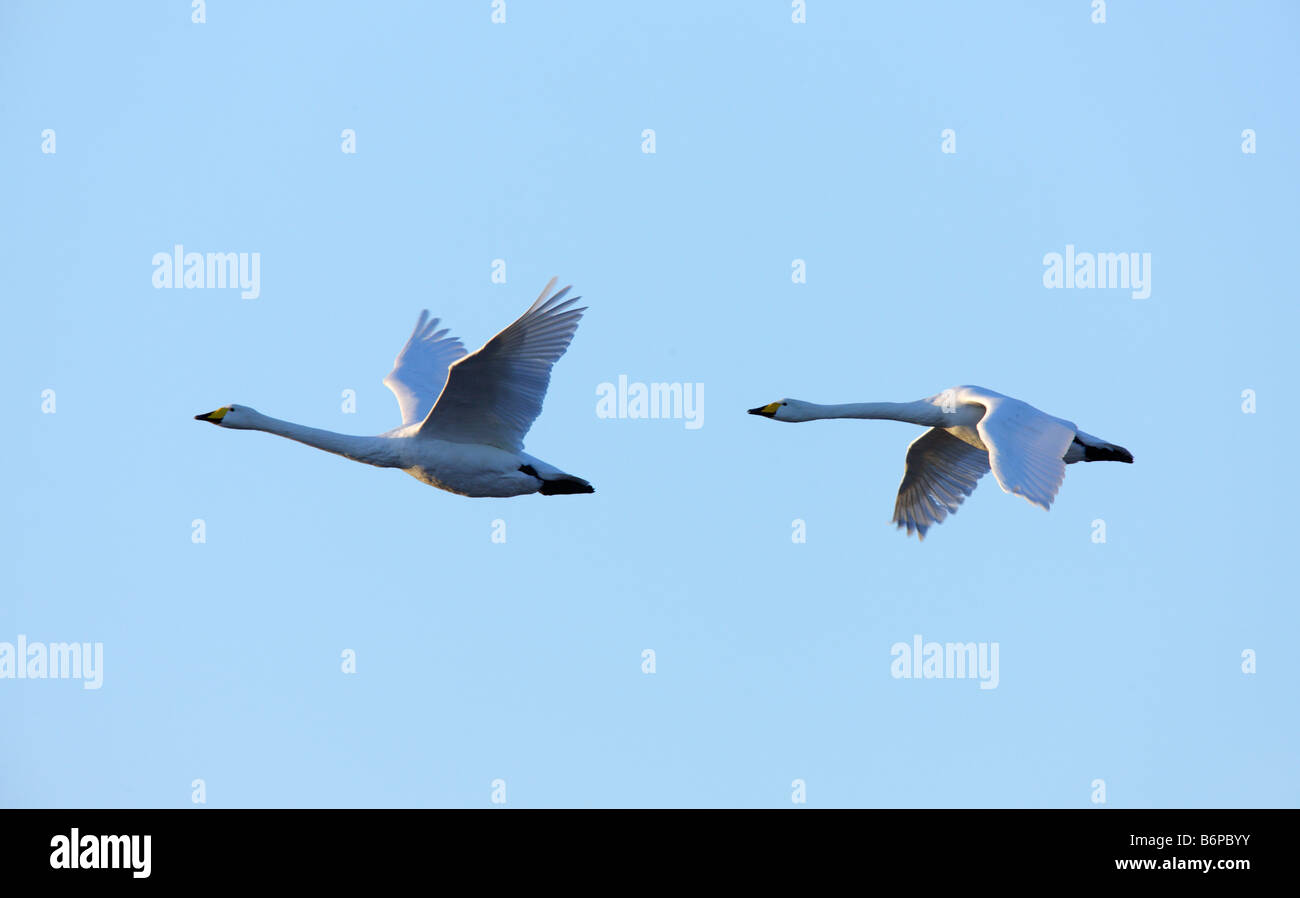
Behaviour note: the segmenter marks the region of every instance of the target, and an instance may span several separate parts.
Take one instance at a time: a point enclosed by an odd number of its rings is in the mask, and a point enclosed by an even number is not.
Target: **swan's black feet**
[[[541,481],[539,492],[543,495],[560,495],[594,493],[594,488],[586,481],[579,478],[562,475],[558,478],[549,480],[541,478],[532,466],[526,464],[520,466],[518,470]]]
[[[1076,440],[1084,449],[1084,462],[1109,461],[1127,463],[1134,463],[1133,455],[1127,450],[1119,446],[1105,447],[1097,447],[1084,444]]]
[[[558,495],[595,493],[591,484],[578,478],[566,478],[554,480],[543,480],[539,492],[543,495]]]

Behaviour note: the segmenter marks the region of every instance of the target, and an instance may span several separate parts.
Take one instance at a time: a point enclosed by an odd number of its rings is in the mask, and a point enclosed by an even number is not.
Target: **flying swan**
[[[791,423],[834,418],[889,419],[931,427],[910,444],[892,522],[923,539],[928,529],[955,512],[990,467],[1002,491],[1022,496],[1031,503],[1048,510],[1063,481],[1066,463],[1103,461],[1134,462],[1130,451],[1078,430],[1073,423],[1047,414],[1023,402],[977,386],[959,386],[926,399],[902,403],[861,403],[821,405],[787,398],[747,411],[751,414]]]
[[[230,405],[194,418],[226,428],[265,431],[370,465],[402,469],[420,481],[443,490],[470,497],[508,497],[540,492],[543,496],[595,492],[587,481],[566,473],[522,451],[524,437],[541,410],[552,367],[568,347],[585,308],[571,308],[580,297],[565,299],[569,286],[548,297],[557,280],[552,278],[536,301],[521,317],[471,354],[424,310],[384,383],[396,396],[403,425],[373,438],[340,434],[273,419],[243,405]]]

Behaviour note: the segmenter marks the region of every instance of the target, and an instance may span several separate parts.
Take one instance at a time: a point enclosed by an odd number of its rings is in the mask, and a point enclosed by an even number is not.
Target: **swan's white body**
[[[447,491],[471,497],[507,497],[540,492],[546,495],[593,492],[591,485],[523,452],[523,438],[540,412],[553,364],[568,348],[584,309],[571,308],[578,298],[564,300],[568,287],[547,298],[555,283],[553,278],[533,305],[517,320],[472,354],[424,311],[384,382],[396,396],[402,415],[403,425],[379,436],[351,436],[299,425],[265,416],[246,406],[230,406],[196,417],[227,428],[270,432],[362,463],[402,469],[422,482]]]
[[[904,477],[899,488],[893,522],[923,540],[928,528],[945,520],[973,492],[981,476],[991,470],[1001,488],[1048,510],[1063,481],[1066,464],[1084,461],[1133,461],[1129,451],[1080,431],[1072,422],[1051,416],[1023,402],[978,386],[959,386],[917,402],[820,405],[787,398],[749,412],[782,421],[796,422],[836,418],[891,419],[930,427],[908,447]]]

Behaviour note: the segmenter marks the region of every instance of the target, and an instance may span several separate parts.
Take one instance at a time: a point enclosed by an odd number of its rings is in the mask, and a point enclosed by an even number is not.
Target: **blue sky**
[[[207,806],[492,806],[493,780],[506,781],[506,806],[792,806],[793,781],[804,780],[807,806],[1295,806],[1300,797],[1292,500],[1284,482],[1297,438],[1293,402],[1300,13],[1290,4],[1112,3],[1098,25],[1087,2],[926,5],[811,1],[800,25],[785,1],[648,4],[510,2],[502,25],[486,1],[451,4],[210,3],[200,25],[186,3],[7,3],[0,7],[0,160],[8,302],[0,364],[5,444],[0,641],[103,643],[102,688],[71,680],[0,679],[0,806],[193,806],[191,782],[204,780]],[[470,500],[263,434],[220,431],[191,417],[232,401],[315,427],[371,435],[400,422],[382,377],[425,306],[473,349],[519,314],[555,274],[590,305],[525,448],[596,485],[594,496]],[[991,478],[921,544],[887,525],[913,425],[863,420],[777,425],[743,411],[786,395],[821,402],[914,400],[966,382],[1014,395],[1133,451],[1136,465],[1074,465],[1050,514],[1002,493]],[[259,253],[260,296],[227,289],[154,289],[152,258],[180,243],[189,251]],[[923,639],[999,644],[999,683],[891,677],[891,645]],[[703,423],[597,418],[596,388],[618,379],[704,385]],[[1045,289],[1043,257],[1077,251],[1151,253],[1152,291]],[[506,284],[491,283],[492,260],[506,260]]]

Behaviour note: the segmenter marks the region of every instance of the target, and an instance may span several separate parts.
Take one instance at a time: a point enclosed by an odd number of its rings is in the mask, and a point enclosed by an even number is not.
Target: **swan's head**
[[[789,422],[809,421],[814,419],[813,410],[811,404],[797,400],[785,398],[767,405],[747,410],[749,414],[762,416],[775,420]]]
[[[205,414],[196,415],[194,420],[205,421],[224,427],[238,429],[249,429],[253,428],[257,414],[253,409],[243,406],[229,405]]]

